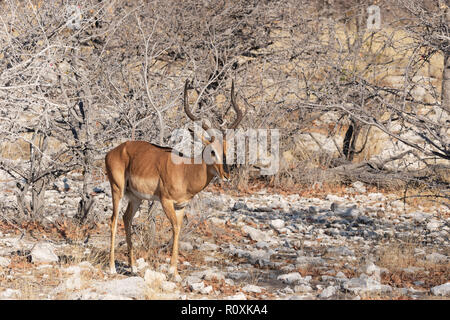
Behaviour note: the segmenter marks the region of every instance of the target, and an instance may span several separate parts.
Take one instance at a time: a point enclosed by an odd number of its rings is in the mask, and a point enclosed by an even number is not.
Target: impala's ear
[[[205,137],[203,134],[200,138],[201,138],[202,142],[206,145],[210,144],[215,141],[215,136],[212,136],[210,140],[209,140],[206,138]]]
[[[195,136],[201,140],[203,144],[208,145],[213,142],[214,142],[215,138],[215,136],[212,136],[210,141],[207,139],[204,134],[194,132],[193,130],[189,129],[188,129],[192,136],[192,137],[196,137]]]

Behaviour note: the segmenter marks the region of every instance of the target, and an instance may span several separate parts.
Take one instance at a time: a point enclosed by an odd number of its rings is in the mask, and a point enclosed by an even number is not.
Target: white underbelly
[[[127,190],[134,196],[142,200],[155,201],[160,201],[159,197],[158,197],[153,194],[149,194],[143,193],[133,189],[130,185]]]

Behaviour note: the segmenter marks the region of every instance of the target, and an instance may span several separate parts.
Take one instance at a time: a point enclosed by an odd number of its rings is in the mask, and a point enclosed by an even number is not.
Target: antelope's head
[[[232,141],[233,135],[232,131],[228,131],[228,136],[223,129],[217,130],[213,130],[201,119],[194,116],[189,108],[187,96],[188,86],[188,81],[187,79],[184,89],[184,110],[188,117],[193,121],[201,121],[203,130],[211,134],[211,138],[209,140],[202,134],[200,137],[204,145],[205,145],[202,152],[203,160],[207,163],[209,172],[218,177],[223,181],[229,181],[230,177],[230,165],[227,161],[226,152],[227,154],[227,140]],[[242,110],[238,108],[235,100],[234,89],[234,80],[231,87],[231,104],[237,115],[235,121],[230,125],[228,129],[236,129],[243,118]],[[210,131],[220,132],[222,134],[216,135]]]

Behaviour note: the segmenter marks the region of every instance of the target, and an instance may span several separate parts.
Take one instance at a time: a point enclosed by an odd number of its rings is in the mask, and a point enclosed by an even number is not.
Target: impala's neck
[[[202,163],[196,164],[186,164],[185,177],[186,181],[189,181],[189,188],[192,193],[197,193],[201,191],[208,186],[212,179],[214,178],[215,174],[214,175],[215,170],[212,165],[208,165],[203,160]]]

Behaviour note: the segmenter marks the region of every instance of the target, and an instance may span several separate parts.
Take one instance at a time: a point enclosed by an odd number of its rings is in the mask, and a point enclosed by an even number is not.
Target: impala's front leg
[[[169,272],[173,274],[175,280],[181,280],[177,270],[178,257],[179,243],[179,236],[183,220],[184,214],[184,208],[180,210],[175,210],[174,206],[174,202],[170,200],[162,199],[161,202],[163,208],[172,225],[173,237],[173,242],[172,253]]]

